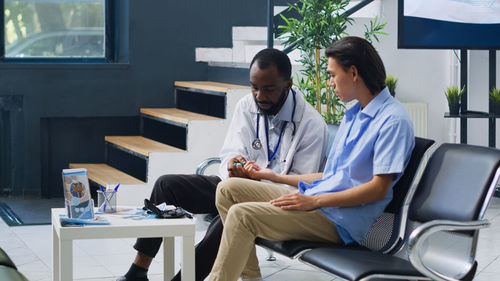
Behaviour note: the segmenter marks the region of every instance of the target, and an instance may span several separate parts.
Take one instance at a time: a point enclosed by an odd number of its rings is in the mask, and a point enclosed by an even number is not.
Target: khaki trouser
[[[287,211],[272,205],[268,202],[283,195],[296,192],[297,190],[274,184],[238,178],[230,178],[219,183],[216,194],[216,205],[224,225],[224,229],[218,254],[210,276],[210,280],[224,280],[233,281],[239,278],[257,278],[261,276],[256,255],[254,241],[256,237],[277,241],[296,239],[323,242],[342,243],[335,226],[330,220],[319,211]]]

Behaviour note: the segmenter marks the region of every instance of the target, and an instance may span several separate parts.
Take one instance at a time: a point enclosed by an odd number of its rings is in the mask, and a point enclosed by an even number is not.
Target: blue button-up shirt
[[[392,188],[401,175],[408,162],[414,146],[414,135],[412,122],[405,108],[395,99],[390,95],[388,89],[384,88],[363,110],[359,102],[347,110],[334,140],[325,168],[322,179],[309,184],[299,181],[299,192],[308,195],[314,195],[341,191],[356,187],[371,180],[374,175],[385,174],[395,174],[393,182],[384,199],[375,202],[349,207],[325,207],[319,209],[322,213],[335,223],[344,242],[348,243],[354,241],[360,243],[391,200],[393,195]]]

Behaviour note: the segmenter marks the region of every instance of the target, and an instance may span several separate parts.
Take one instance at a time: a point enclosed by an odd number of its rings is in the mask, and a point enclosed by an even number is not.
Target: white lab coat
[[[326,124],[323,119],[319,114],[310,104],[306,102],[301,94],[297,92],[296,97],[296,107],[294,117],[296,128],[295,136],[292,139],[293,127],[292,122],[288,122],[282,136],[279,154],[279,165],[274,165],[274,171],[281,174],[302,174],[319,172],[324,157],[328,142],[328,132]],[[258,150],[252,149],[252,143],[256,137],[256,121],[258,109],[251,94],[242,98],[238,103],[235,110],[222,148],[220,153],[221,163],[219,170],[219,176],[223,179],[228,178],[227,164],[230,159],[238,155],[242,155],[247,161],[254,161],[261,167],[266,167],[268,157],[265,128],[262,124],[264,119],[260,120],[259,133],[262,149]]]

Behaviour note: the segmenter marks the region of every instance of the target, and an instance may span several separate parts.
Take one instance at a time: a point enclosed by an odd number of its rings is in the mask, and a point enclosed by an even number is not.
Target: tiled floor
[[[45,281],[52,280],[51,243],[51,229],[50,225],[34,226],[10,227],[0,220],[0,245],[10,256],[23,274],[31,281]],[[115,280],[117,276],[121,275],[127,270],[135,255],[135,250],[131,247],[135,239],[111,239],[107,240],[79,240],[74,243],[74,272],[76,280]],[[477,257],[479,267],[475,280],[487,281],[494,280],[500,280],[500,199],[495,197],[487,212],[486,217],[492,223],[491,227],[481,231]],[[258,253],[264,280],[274,281],[287,280],[315,280],[320,281],[332,280],[335,278],[298,262],[278,255],[276,262],[268,262],[263,259],[268,254],[263,250],[259,248]],[[162,280],[162,258],[160,254],[154,261],[150,270],[150,281]],[[200,223],[197,233],[197,240],[201,239],[204,225]],[[176,256],[181,254],[176,252]]]

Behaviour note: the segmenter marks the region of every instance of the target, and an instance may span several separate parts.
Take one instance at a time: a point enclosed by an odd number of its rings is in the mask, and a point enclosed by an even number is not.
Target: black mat
[[[11,226],[51,224],[50,211],[51,208],[60,208],[64,207],[64,198],[57,198],[45,199],[29,197],[0,197],[0,216],[7,224]]]

